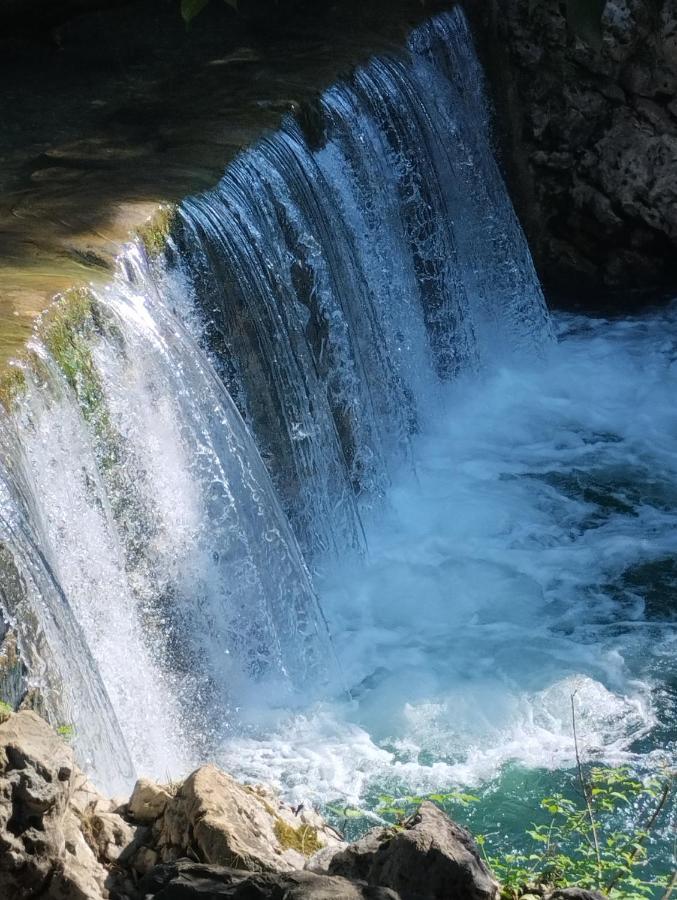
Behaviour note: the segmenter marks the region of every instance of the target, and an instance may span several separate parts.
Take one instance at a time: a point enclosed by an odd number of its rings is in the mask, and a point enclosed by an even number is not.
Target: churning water
[[[616,322],[547,314],[526,244],[491,152],[481,73],[460,12],[436,17],[413,34],[406,54],[373,60],[233,163],[216,189],[186,201],[176,214],[165,256],[151,259],[135,244],[123,253],[116,279],[106,291],[66,298],[44,320],[23,370],[25,384],[3,426],[0,480],[0,597],[53,721],[74,723],[79,756],[107,788],[127,785],[137,772],[173,776],[210,757],[237,774],[278,784],[297,799],[364,804],[380,784],[421,791],[491,780],[509,760],[542,769],[572,763],[571,695],[585,751],[609,760],[675,753],[674,602],[677,498],[676,309]]]
[[[545,769],[570,766],[575,761],[570,696],[574,694],[580,743],[590,757],[614,762],[675,759],[677,683],[675,609],[677,530],[677,413],[674,402],[677,373],[677,306],[662,312],[616,322],[563,315],[554,318],[559,340],[537,364],[513,364],[453,382],[438,400],[413,447],[414,466],[401,471],[389,493],[389,507],[366,526],[369,555],[362,568],[339,566],[324,577],[321,595],[352,697],[282,719],[262,744],[253,739],[233,744],[226,763],[253,777],[273,779],[297,795],[360,804],[378,788],[403,793],[434,791],[495,779],[508,761]]]

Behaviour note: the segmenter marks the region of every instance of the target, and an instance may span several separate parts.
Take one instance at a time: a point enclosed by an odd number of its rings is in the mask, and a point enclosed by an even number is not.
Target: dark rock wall
[[[466,0],[473,18],[496,107],[498,141],[508,180],[550,299],[589,300],[633,295],[677,295],[677,0],[607,0],[602,21],[602,47],[591,47],[568,31],[564,3],[552,0]]]

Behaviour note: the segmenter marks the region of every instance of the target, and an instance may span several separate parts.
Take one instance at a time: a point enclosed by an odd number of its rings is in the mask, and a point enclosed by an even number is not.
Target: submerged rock
[[[498,896],[498,886],[480,857],[478,849],[470,833],[452,821],[432,803],[425,801],[414,815],[400,828],[374,829],[359,841],[336,853],[328,860],[326,854],[311,860],[307,867],[315,871],[319,864],[325,866],[329,874],[390,888],[397,892],[403,900],[495,900]]]

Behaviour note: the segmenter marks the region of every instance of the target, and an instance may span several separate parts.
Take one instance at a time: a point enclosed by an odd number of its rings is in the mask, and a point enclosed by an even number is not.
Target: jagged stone
[[[142,777],[136,783],[128,804],[128,813],[134,821],[144,824],[152,823],[163,814],[168,802],[172,799],[171,795],[164,787]]]
[[[174,863],[158,866],[138,884],[138,900],[215,900],[218,896],[235,900],[328,900],[399,900],[398,894],[389,889],[350,882],[340,877],[323,875],[305,871],[285,873],[244,873],[240,870],[180,860]]]
[[[375,829],[359,841],[333,855],[327,866],[328,874],[342,876],[350,880],[391,888],[405,900],[497,900],[498,886],[480,857],[479,852],[470,834],[451,820],[431,802],[424,802],[416,814],[407,821],[402,829]],[[309,868],[316,869],[317,858],[309,862]]]
[[[208,765],[197,770],[187,778],[154,827],[154,840],[163,861],[171,861],[189,854],[206,862],[254,871],[289,871],[302,868],[308,857],[324,846],[341,844],[340,839],[313,810],[293,810],[281,803],[273,793],[259,787],[243,786],[214,766]]]
[[[10,716],[0,727],[0,896],[16,899],[38,897],[48,900],[97,900],[108,897],[109,866],[133,836],[133,829],[118,816],[109,811],[110,803],[99,795],[75,764],[71,748],[33,711],[22,711]]]

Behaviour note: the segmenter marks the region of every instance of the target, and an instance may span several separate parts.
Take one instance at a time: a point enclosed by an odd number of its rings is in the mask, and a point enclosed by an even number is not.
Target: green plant
[[[0,701],[0,724],[1,724],[8,720],[14,711],[12,706],[4,701]]]
[[[643,900],[654,895],[656,888],[668,886],[668,877],[641,877],[648,860],[648,846],[651,835],[666,807],[672,788],[672,779],[670,774],[641,781],[626,767],[612,768],[594,767],[587,773],[585,793],[574,797],[557,794],[542,800],[541,806],[551,817],[549,823],[534,825],[524,833],[533,846],[528,852],[515,851],[497,855],[487,853],[487,839],[481,836],[476,840],[485,854],[485,859],[503,886],[502,898],[515,900],[537,889],[572,886],[597,890],[616,900]],[[618,824],[622,818],[625,822],[621,829]]]
[[[673,793],[674,773],[668,770],[643,779],[626,767],[584,766],[579,749],[574,701],[575,693],[571,698],[572,726],[576,760],[576,773],[569,794],[557,793],[543,799],[540,805],[549,818],[548,822],[534,825],[524,833],[532,846],[526,852],[519,849],[499,854],[488,852],[489,840],[482,835],[477,840],[487,862],[501,883],[503,900],[516,900],[533,892],[558,887],[580,887],[599,891],[613,900],[645,900],[663,888],[665,900],[671,895],[677,881],[677,874],[658,876],[645,875],[650,856],[652,836],[666,816]]]
[[[56,733],[64,740],[69,742],[73,740],[75,736],[75,727],[71,724],[64,724],[56,727]]]
[[[398,823],[412,815],[423,801],[430,801],[442,806],[454,805],[467,806],[472,803],[478,802],[479,798],[470,794],[454,791],[443,793],[435,793],[420,795],[408,795],[397,797],[384,794],[380,795],[378,805],[375,811],[378,815],[388,820],[394,820]]]
[[[295,828],[277,816],[274,827],[274,832],[281,846],[285,849],[293,849],[308,857],[312,855],[325,845],[319,839],[317,829],[305,823]]]
[[[372,812],[368,812],[364,809],[336,803],[328,804],[326,810],[332,817],[345,823],[347,820],[374,819],[383,823],[397,825],[414,813],[423,801],[431,801],[443,807],[456,804],[462,806],[467,806],[472,803],[478,802],[479,798],[469,794],[456,791],[415,795],[411,794],[401,795],[379,794],[377,803]]]

